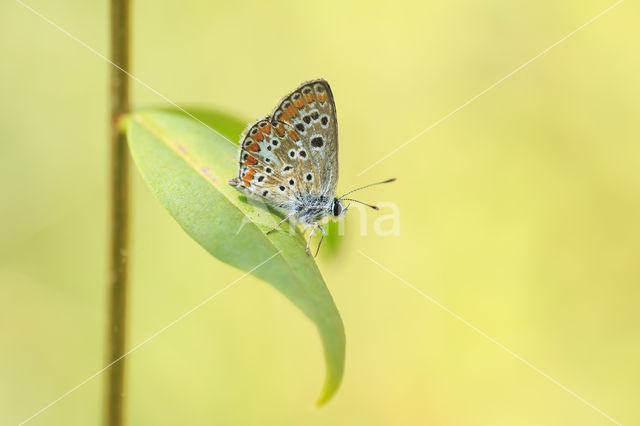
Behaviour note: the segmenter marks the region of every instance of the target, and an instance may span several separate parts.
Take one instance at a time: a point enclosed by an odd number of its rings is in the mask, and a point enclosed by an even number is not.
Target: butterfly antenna
[[[343,199],[343,197],[357,191],[373,186],[392,182],[396,180],[396,178],[391,178],[384,181],[374,183],[363,186],[350,191],[346,193],[339,197],[337,198],[339,199]],[[354,200],[350,200],[353,201],[359,202],[360,201]],[[364,204],[366,203],[362,203],[360,204]]]
[[[357,200],[354,199],[340,198],[340,200],[343,200],[355,202],[369,207],[375,210],[379,210],[379,207],[375,205],[373,205]]]

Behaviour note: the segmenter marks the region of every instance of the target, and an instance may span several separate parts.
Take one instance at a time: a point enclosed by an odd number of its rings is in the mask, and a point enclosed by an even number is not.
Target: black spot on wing
[[[316,136],[312,138],[310,142],[311,142],[312,147],[316,148],[320,148],[324,145],[324,141],[322,136]]]

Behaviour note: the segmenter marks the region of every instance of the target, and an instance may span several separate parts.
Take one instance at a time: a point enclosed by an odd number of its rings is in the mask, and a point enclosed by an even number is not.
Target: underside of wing
[[[301,163],[308,161],[309,155],[306,150],[295,142],[300,140],[297,132],[287,124],[282,122],[271,122],[267,119],[260,119],[244,133],[240,155],[238,177],[229,182],[252,198],[263,198],[268,203],[285,210],[290,210],[297,204],[303,191],[302,184],[293,172],[304,167]]]
[[[288,96],[283,99],[270,117],[259,119],[242,134],[238,174],[237,178],[231,179],[229,183],[248,195],[260,199],[282,210],[291,211],[310,198],[323,196],[332,197],[335,193],[338,174],[338,155],[337,126],[334,102],[328,83],[323,80],[315,80],[303,84]]]
[[[318,194],[332,197],[335,193],[338,177],[338,137],[336,111],[334,100],[329,83],[322,79],[318,79],[304,83],[282,100],[272,113],[273,120],[287,123],[296,130],[300,138],[297,142],[309,152],[311,160],[316,171],[313,189]]]

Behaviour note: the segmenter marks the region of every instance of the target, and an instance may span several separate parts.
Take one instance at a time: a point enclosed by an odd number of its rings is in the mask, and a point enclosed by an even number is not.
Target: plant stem
[[[127,75],[116,67],[111,67],[110,84],[111,111],[110,116],[111,171],[111,235],[109,284],[110,306],[107,339],[108,363],[121,357],[125,350],[128,262],[129,192],[129,157],[126,139],[120,121],[129,113],[129,81]],[[111,0],[111,61],[128,72],[129,66],[130,7],[129,0]],[[121,359],[108,370],[105,399],[105,426],[119,426],[123,425],[124,397],[125,360]]]

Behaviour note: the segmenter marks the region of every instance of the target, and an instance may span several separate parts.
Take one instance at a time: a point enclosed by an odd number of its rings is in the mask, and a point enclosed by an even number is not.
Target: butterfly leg
[[[279,227],[293,216],[295,215],[295,212],[288,215],[276,225],[273,229],[269,230],[266,234],[268,235],[273,232],[277,230]]]
[[[324,229],[323,228],[323,227],[318,224],[317,224],[322,233],[322,235],[317,247],[316,252],[314,257],[316,257],[317,256],[321,245],[324,238],[326,234]]]
[[[310,256],[310,252],[309,248],[312,237],[319,225],[317,224],[319,223],[314,223],[312,230],[309,235],[306,246],[306,252],[307,256]]]
[[[321,229],[322,235],[317,247],[314,257],[316,257],[319,251],[319,249],[326,233],[325,232],[325,231],[319,223],[315,222],[312,230],[309,236],[306,247],[306,254],[310,257],[310,253],[309,246],[313,235],[317,229]]]

